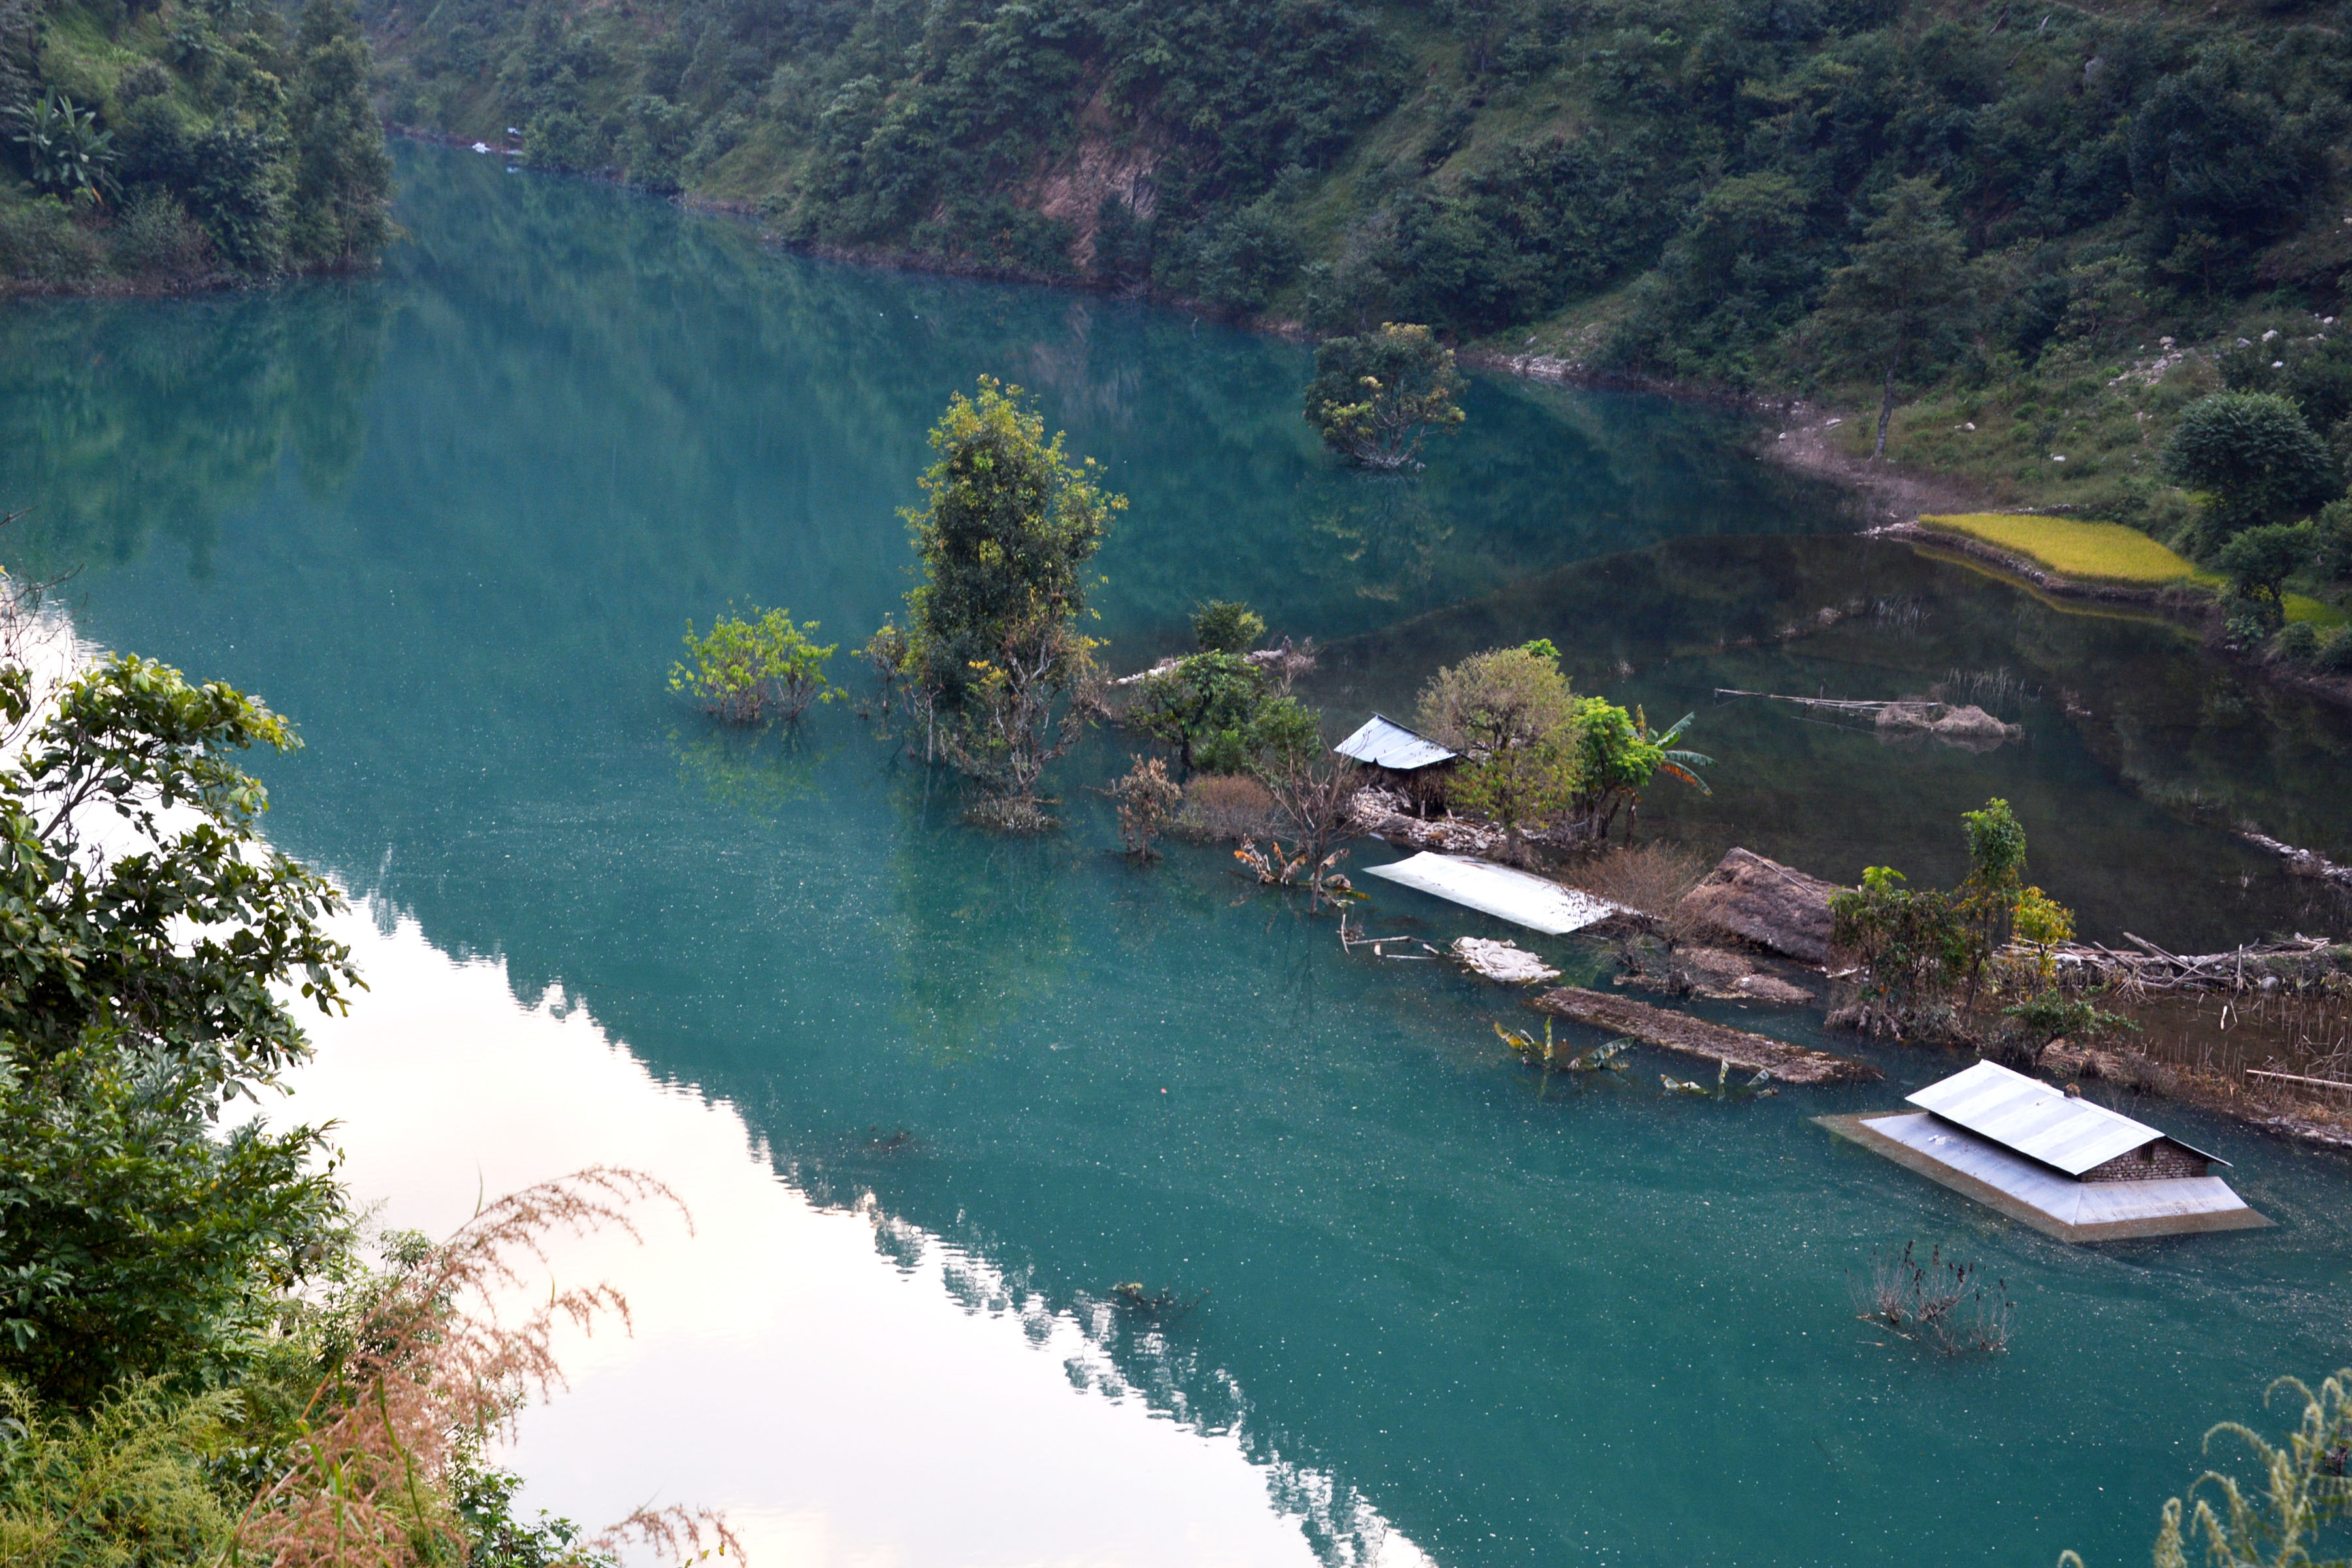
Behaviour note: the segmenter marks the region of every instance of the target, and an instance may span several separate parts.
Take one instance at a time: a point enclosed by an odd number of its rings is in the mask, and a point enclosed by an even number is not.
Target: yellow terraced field
[[[1987,513],[1923,516],[1919,521],[1930,527],[1971,537],[2025,557],[2066,577],[2087,581],[2153,584],[2189,580],[2215,584],[2220,580],[2147,535],[2123,524],[2032,515]]]

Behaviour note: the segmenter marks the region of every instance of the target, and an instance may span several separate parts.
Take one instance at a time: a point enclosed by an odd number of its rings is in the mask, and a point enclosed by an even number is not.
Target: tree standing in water
[[[1327,340],[1316,351],[1317,375],[1305,395],[1305,416],[1329,447],[1364,467],[1388,472],[1413,464],[1430,429],[1452,430],[1465,419],[1457,399],[1464,387],[1452,352],[1440,345],[1425,325],[1383,323],[1376,333]]]
[[[927,503],[905,512],[926,579],[910,593],[908,664],[916,700],[928,707],[927,727],[939,749],[989,793],[977,816],[1002,826],[1034,829],[1049,825],[1035,791],[1044,768],[1073,744],[1089,710],[1095,642],[1077,629],[1085,610],[1086,568],[1125,497],[1105,490],[1094,458],[1070,459],[1059,432],[1047,439],[1042,416],[1025,405],[1022,390],[982,375],[975,398],[957,393],[929,438],[936,458],[920,480]]]

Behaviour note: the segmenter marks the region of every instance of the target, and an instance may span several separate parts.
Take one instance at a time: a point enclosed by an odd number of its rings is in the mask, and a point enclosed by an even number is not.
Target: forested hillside
[[[355,20],[337,0],[310,0],[281,9],[268,0],[0,0],[0,286],[71,288],[121,282],[172,286],[371,263],[388,238],[389,161],[369,93],[373,61]]]
[[[367,0],[396,121],[492,136],[517,126],[535,163],[617,174],[640,185],[756,200],[792,237],[1160,287],[1249,310],[1275,307],[1329,326],[1390,314],[1472,334],[1538,319],[1638,276],[1619,355],[1694,374],[1746,380],[1816,296],[1869,217],[1870,199],[1904,175],[1932,175],[1970,248],[2010,269],[1997,342],[2026,356],[2136,289],[2189,300],[2284,286],[2331,298],[2349,248],[2332,216],[2315,224],[2341,138],[2348,49],[2331,12],[2182,10],[2115,21],[2071,8],[1939,7],[1895,0],[1449,0],[1376,10],[1317,0],[1177,4],[869,0]]]

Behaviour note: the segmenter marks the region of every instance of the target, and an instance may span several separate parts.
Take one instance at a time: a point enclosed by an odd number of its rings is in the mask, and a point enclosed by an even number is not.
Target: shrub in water
[[[1267,623],[1243,602],[1210,601],[1198,607],[1192,621],[1196,639],[1205,651],[1237,655],[1244,654],[1255,647],[1265,635]]]
[[[788,722],[796,721],[814,702],[831,701],[835,695],[823,671],[838,645],[815,646],[805,635],[819,628],[816,621],[794,625],[787,609],[762,611],[752,605],[751,619],[732,614],[716,622],[708,635],[698,636],[690,621],[684,640],[691,659],[673,664],[668,689],[689,694],[709,712],[730,722],[755,723],[774,710]]]

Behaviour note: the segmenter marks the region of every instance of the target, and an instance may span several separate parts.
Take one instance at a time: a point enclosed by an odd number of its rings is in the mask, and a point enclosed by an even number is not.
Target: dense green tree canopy
[[[2223,393],[2205,398],[2186,412],[2165,451],[2166,469],[2179,484],[2208,496],[2208,539],[2216,543],[2244,529],[2286,520],[2319,505],[2344,488],[2326,452],[2293,401],[2271,393]]]
[[[224,685],[194,685],[170,668],[122,656],[68,682],[42,713],[25,666],[0,668],[0,717],[34,730],[0,777],[0,1370],[49,1396],[82,1402],[125,1376],[229,1377],[288,1284],[323,1254],[342,1217],[340,1191],[310,1165],[320,1145],[312,1130],[219,1129],[225,1103],[270,1083],[309,1047],[280,986],[332,1010],[357,982],[346,951],[320,925],[340,901],[324,879],[266,845],[255,829],[267,795],[231,759],[243,748],[293,746],[292,730],[268,709]]]
[[[570,0],[362,0],[389,62],[384,87],[396,119],[478,136],[521,125],[533,160],[757,203],[788,237],[1160,292],[1357,337],[1391,320],[1521,348],[1520,327],[1607,370],[1743,384],[1884,388],[1886,357],[1855,338],[1900,338],[1898,384],[2011,376],[2060,355],[2141,356],[2165,333],[2200,334],[2260,297],[2341,314],[2346,266],[2322,186],[2345,151],[2352,51],[2331,14],[2302,3],[2223,14],[1948,13],[1916,0],[1694,0],[1667,15],[1631,0],[1445,0],[1381,10],[1324,0],[898,4],[896,0],[647,0],[624,10]],[[1871,302],[1900,280],[1935,282],[1947,258],[1975,264],[1991,286],[1981,320],[1921,291],[1891,321]]]
[[[372,264],[390,239],[390,162],[371,96],[374,61],[355,17],[341,0],[305,0],[300,7],[173,0],[128,7],[104,0],[61,0],[43,9],[14,0],[0,9],[0,175],[22,174],[27,186],[0,176],[0,278],[51,284],[88,284],[107,277],[163,279],[274,273]]]
[[[1007,637],[1048,626],[1071,632],[1085,610],[1086,569],[1125,497],[1103,489],[1096,459],[1067,457],[1060,432],[1047,439],[1043,418],[1024,403],[1022,389],[982,375],[974,398],[957,393],[929,438],[936,458],[921,478],[927,504],[906,513],[925,578],[908,596],[915,637],[914,658],[922,679],[952,703],[972,684],[977,667],[1003,658]],[[1055,655],[1057,661],[1075,660],[1080,651],[1071,647]]]
[[[1366,468],[1392,471],[1413,462],[1430,431],[1451,431],[1465,417],[1457,400],[1465,389],[1451,351],[1439,344],[1426,326],[1383,322],[1375,332],[1325,340],[1316,350],[1316,376],[1305,394],[1305,416],[1328,446]]]

